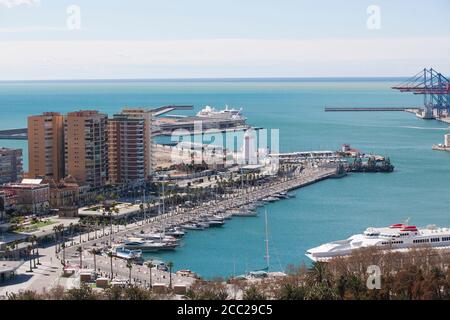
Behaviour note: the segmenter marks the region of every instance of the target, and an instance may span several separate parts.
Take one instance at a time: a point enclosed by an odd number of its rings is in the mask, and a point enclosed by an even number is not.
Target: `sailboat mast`
[[[162,183],[162,204],[163,214],[165,214],[165,195],[164,180]]]
[[[266,250],[266,254],[267,270],[269,270],[270,263],[269,248],[268,231],[268,225],[267,210],[265,210],[265,236]]]
[[[146,196],[145,191],[145,187],[144,185],[143,194],[143,200],[144,216],[144,223],[145,221],[147,216],[146,213]]]

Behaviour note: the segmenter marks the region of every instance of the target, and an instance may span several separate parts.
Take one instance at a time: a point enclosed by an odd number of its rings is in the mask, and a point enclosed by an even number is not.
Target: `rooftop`
[[[112,212],[112,217],[117,218],[123,217],[129,214],[133,214],[141,210],[139,204],[126,203],[122,202],[124,203],[118,203],[115,207],[120,212]],[[79,208],[78,212],[79,216],[103,216],[104,214],[102,208],[101,204],[87,207]]]
[[[43,179],[23,179],[21,182],[21,184],[29,184],[38,185],[42,183]]]
[[[29,190],[36,189],[47,188],[50,186],[47,184],[34,184],[16,183],[10,183],[12,184],[7,184],[3,186],[3,188],[8,189],[31,189]]]

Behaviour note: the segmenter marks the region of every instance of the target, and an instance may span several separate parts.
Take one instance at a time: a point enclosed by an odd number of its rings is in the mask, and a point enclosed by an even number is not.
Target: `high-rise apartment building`
[[[29,177],[33,178],[42,177],[50,178],[58,181],[64,177],[64,116],[59,113],[53,112],[46,112],[41,115],[37,115],[28,117],[28,148],[29,170]]]
[[[22,177],[22,149],[18,149],[0,148],[0,184],[19,181]]]
[[[143,181],[147,179],[152,173],[152,114],[150,110],[139,108],[124,108],[120,114],[116,114],[109,120],[108,127],[109,177],[110,183],[119,183]]]
[[[83,110],[75,112],[71,112],[67,114],[65,122],[65,164],[66,174],[74,177],[79,184],[87,184],[94,188],[103,186],[107,182],[108,172],[107,128],[107,115],[94,110]]]

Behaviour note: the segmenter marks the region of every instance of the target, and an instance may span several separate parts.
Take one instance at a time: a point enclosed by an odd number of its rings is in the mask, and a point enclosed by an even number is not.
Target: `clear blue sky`
[[[419,68],[431,65],[450,73],[450,2],[446,0],[415,1],[397,0],[366,1],[362,0],[330,1],[272,0],[168,0],[162,1],[144,0],[110,1],[62,0],[0,0],[0,50],[0,69],[1,79],[76,78],[117,78],[126,77],[149,78],[220,76],[340,76],[407,75]],[[74,4],[81,9],[81,30],[68,31],[66,7]],[[372,4],[380,7],[380,30],[369,30],[366,23],[369,16],[366,10]]]

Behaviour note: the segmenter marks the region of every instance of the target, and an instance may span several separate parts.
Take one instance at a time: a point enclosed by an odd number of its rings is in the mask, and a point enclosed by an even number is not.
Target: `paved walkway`
[[[29,261],[25,261],[25,263],[17,269],[16,276],[0,284],[0,298],[11,292],[17,292],[23,290],[33,290],[41,293],[44,288],[48,289],[58,284],[62,268],[59,260],[56,258],[54,246],[52,246],[47,248],[39,249],[41,265],[37,265],[37,269],[33,269],[33,272],[28,272],[30,265]]]

